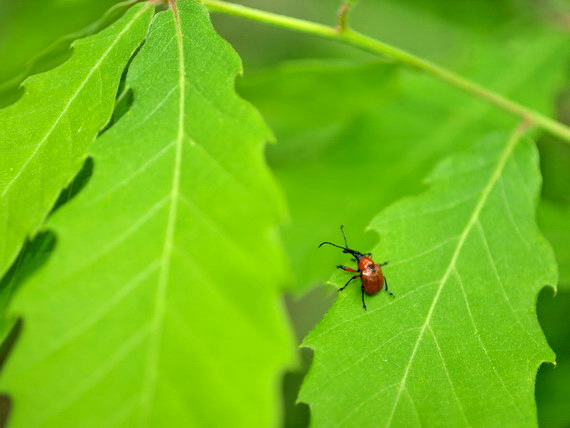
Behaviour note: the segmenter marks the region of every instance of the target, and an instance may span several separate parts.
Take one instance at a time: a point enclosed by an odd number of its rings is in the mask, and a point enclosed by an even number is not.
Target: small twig
[[[570,145],[570,127],[563,124],[539,112],[526,107],[504,96],[438,65],[401,49],[352,30],[345,25],[344,30],[340,31],[336,28],[304,20],[281,15],[243,6],[221,0],[200,0],[211,11],[232,15],[300,32],[338,41],[377,55],[390,57],[405,65],[425,72],[449,84],[478,97],[510,113],[530,122],[553,135],[558,136]]]
[[[530,117],[526,117],[528,118],[523,118],[523,119],[519,124],[517,128],[519,135],[523,135],[531,128],[536,125],[535,124]]]
[[[348,17],[352,4],[349,2],[345,1],[340,7],[338,11],[337,30],[337,31],[341,33],[345,31],[347,29],[348,25]]]

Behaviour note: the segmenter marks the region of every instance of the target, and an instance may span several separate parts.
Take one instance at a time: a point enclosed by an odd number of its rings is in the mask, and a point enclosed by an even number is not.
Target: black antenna
[[[342,252],[347,252],[349,249],[338,245],[330,242],[321,242],[323,243],[319,244],[318,248],[325,244],[328,244],[333,246],[345,250]]]
[[[347,248],[348,248],[347,240],[344,232],[344,225],[342,225],[340,226],[341,232],[342,233],[344,240],[346,249]]]
[[[345,244],[345,247],[340,246],[336,244],[327,241],[320,244],[319,244],[318,248],[325,244],[331,245],[335,247],[339,248],[343,250],[343,253],[351,254],[352,255],[358,260],[364,256],[363,254],[355,250],[348,248],[347,240],[345,235],[344,232],[344,227],[345,226],[341,225],[341,232],[343,236]]]

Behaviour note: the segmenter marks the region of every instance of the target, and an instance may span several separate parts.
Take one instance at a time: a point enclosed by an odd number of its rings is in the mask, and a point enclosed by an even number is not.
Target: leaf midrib
[[[182,158],[182,151],[185,134],[185,126],[184,122],[185,112],[185,67],[183,38],[177,6],[175,2],[171,0],[170,5],[174,17],[174,21],[178,51],[178,83],[179,89],[178,112],[178,127],[176,141],[175,163],[173,173],[167,226],[161,261],[160,273],[156,291],[155,306],[150,326],[150,336],[148,348],[148,355],[141,397],[141,408],[140,419],[141,425],[148,425],[152,408],[152,401],[155,394],[158,375],[158,368],[160,357],[160,345],[166,305],[166,298],[170,277],[170,270],[174,244],[174,239],[178,213],[178,205],[180,197],[180,178]]]
[[[426,330],[430,323],[433,313],[443,289],[450,275],[455,269],[456,263],[467,238],[473,227],[477,223],[480,214],[489,196],[499,179],[507,162],[513,151],[523,131],[522,127],[517,127],[510,137],[505,148],[499,157],[497,165],[485,187],[484,187],[478,202],[461,234],[448,266],[444,274],[439,282],[439,286],[435,294],[427,314],[426,319],[420,330],[418,337],[415,343],[403,376],[389,416],[387,421],[386,426],[390,426],[392,421],[403,390],[404,390],[408,375],[418,349]]]
[[[147,11],[148,3],[137,13],[133,17],[129,23],[119,32],[117,36],[90,70],[84,79],[65,105],[61,112],[54,122],[52,126],[47,132],[30,155],[22,165],[12,180],[10,180],[2,192],[0,197],[4,197],[9,190],[27,167],[43,146],[69,109],[72,104],[94,74],[99,68],[103,62],[122,38],[124,34],[128,32],[141,15]]]

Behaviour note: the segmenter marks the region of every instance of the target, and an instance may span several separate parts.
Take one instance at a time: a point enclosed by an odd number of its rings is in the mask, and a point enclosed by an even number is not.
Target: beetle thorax
[[[360,260],[358,262],[358,267],[360,271],[363,271],[372,266],[375,264],[373,260],[369,257],[365,257],[367,256],[360,258]]]

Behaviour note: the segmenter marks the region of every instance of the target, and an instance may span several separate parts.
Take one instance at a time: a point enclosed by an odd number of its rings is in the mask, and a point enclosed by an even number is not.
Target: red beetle
[[[372,254],[368,253],[364,254],[358,251],[348,248],[346,237],[344,233],[344,226],[341,224],[341,231],[346,245],[343,247],[330,242],[323,242],[317,247],[320,248],[323,244],[328,244],[334,246],[343,250],[343,253],[347,253],[352,255],[358,263],[358,270],[342,265],[336,267],[349,272],[359,272],[359,274],[351,277],[345,285],[337,291],[343,291],[349,284],[353,280],[360,277],[362,283],[361,287],[363,308],[367,309],[364,298],[364,293],[371,295],[377,294],[385,284],[386,291],[390,296],[394,297],[393,293],[389,292],[387,280],[382,271],[382,266],[388,265],[388,261],[381,264],[375,263],[372,259]]]

